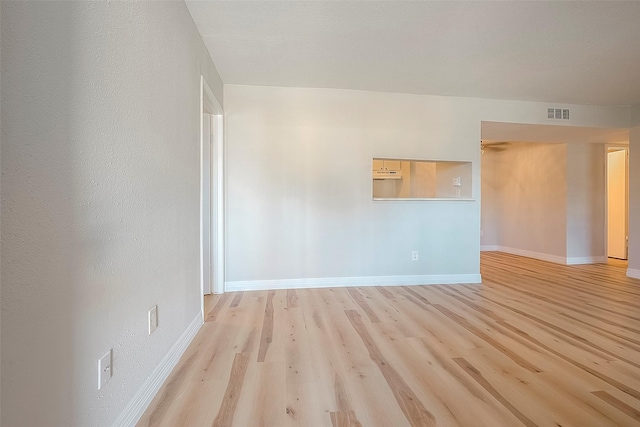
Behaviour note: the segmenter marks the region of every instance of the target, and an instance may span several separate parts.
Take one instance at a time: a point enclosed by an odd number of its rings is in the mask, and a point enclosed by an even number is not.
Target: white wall
[[[562,263],[577,263],[598,262],[604,260],[605,208],[604,145],[600,144],[555,144],[513,143],[503,151],[486,150],[483,156],[482,185],[483,191],[482,214],[482,227],[484,235],[481,239],[482,248],[489,250],[498,249]]]
[[[1,261],[0,264],[0,313],[2,309],[2,286],[1,284],[2,278]],[[2,420],[1,409],[2,405],[1,384],[2,384],[1,375],[2,370],[0,369],[0,425],[2,424]],[[2,7],[0,7],[0,47],[2,43]],[[2,352],[1,348],[2,338],[1,313],[0,315],[0,366],[1,368],[1,356]],[[1,141],[2,139],[2,116],[0,112],[0,147],[2,147]],[[1,61],[2,56],[0,52],[0,82],[2,81],[2,59]],[[0,84],[0,100],[5,99],[2,96],[2,87],[1,82]],[[2,202],[0,197],[0,225],[1,223],[1,206]],[[0,195],[1,193],[1,172],[0,174]],[[0,247],[1,245],[1,236],[0,238]],[[0,165],[1,163],[1,155],[0,157]]]
[[[500,242],[498,233],[501,219],[501,190],[504,183],[502,176],[502,166],[500,153],[492,150],[485,150],[481,157],[481,188],[482,192],[481,215],[481,250],[495,250]]]
[[[630,130],[629,147],[629,215],[629,269],[627,273],[630,276],[640,278],[640,221],[636,218],[640,218],[640,104],[633,107],[631,113],[631,126],[635,126]]]
[[[606,260],[605,247],[605,232],[606,224],[605,220],[606,186],[605,170],[606,154],[603,144],[586,144],[575,143],[567,145],[567,170],[566,174],[567,200],[567,258],[569,263],[576,263],[602,261]]]
[[[640,126],[630,129],[629,150],[629,254],[628,275],[633,277],[640,278],[640,219],[640,187]]]
[[[484,158],[488,159],[494,156],[492,170],[488,170],[490,176],[487,185],[493,185],[493,199],[484,199],[483,204],[496,203],[497,207],[487,207],[495,212],[493,218],[483,216],[483,229],[493,230],[496,245],[506,248],[564,258],[566,254],[566,229],[567,225],[566,204],[567,195],[566,180],[567,149],[565,144],[514,143],[504,151],[485,150]],[[485,240],[483,235],[483,245],[489,245]],[[486,239],[492,238],[491,233]]]
[[[308,279],[306,285],[319,284],[313,278],[459,274],[477,274],[479,270],[479,202],[372,202],[371,197],[371,158],[378,157],[473,161],[472,198],[480,198],[479,153],[481,120],[539,124],[548,124],[545,111],[548,104],[324,89],[285,88],[225,85],[225,105],[227,132],[227,282],[233,288],[287,285],[286,279]],[[629,108],[570,106],[572,114],[571,126],[618,126],[629,121]],[[566,233],[551,243],[540,239],[537,249],[566,257]],[[547,235],[566,228],[566,210],[560,210],[556,223],[534,218]],[[558,198],[566,200],[566,194],[547,173],[545,168],[534,172],[546,179]],[[412,250],[420,251],[420,261],[411,262]],[[562,163],[554,173],[564,174],[566,163]],[[516,240],[516,228],[509,232]]]
[[[471,165],[455,163],[440,162],[436,164],[436,184],[437,188],[436,193],[436,197],[448,197],[457,198],[456,190],[460,190],[460,198],[467,198],[471,197],[471,188],[472,180]],[[453,186],[453,180],[460,177],[460,186]]]
[[[200,74],[204,74],[221,101],[222,85],[183,2],[2,2],[2,362],[2,426],[109,426],[200,311],[199,260],[199,142]],[[113,378],[101,391],[97,390],[97,358],[113,348]],[[154,335],[147,336],[147,309],[158,304],[160,325]]]
[[[633,127],[640,126],[640,104],[636,105],[631,108],[631,114],[630,125],[628,126]]]
[[[630,130],[629,143],[629,248],[629,269],[627,273],[630,276],[640,278],[640,221],[636,218],[640,218],[640,104],[632,107],[631,112],[630,126],[634,127]]]
[[[402,202],[372,201],[371,161],[373,157],[386,158],[444,159],[478,161],[479,121],[459,121],[455,113],[463,102],[455,98],[431,98],[416,96],[339,90],[225,86],[225,101],[227,149],[227,281],[259,281],[273,279],[450,274],[478,274],[478,258],[479,202]],[[420,251],[420,261],[411,261],[412,250]],[[473,195],[479,196],[479,180],[475,181]]]

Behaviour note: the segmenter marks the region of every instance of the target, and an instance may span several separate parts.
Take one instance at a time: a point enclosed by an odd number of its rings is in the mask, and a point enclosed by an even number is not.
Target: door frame
[[[224,161],[224,111],[204,77],[200,75],[200,106],[199,110],[200,134],[200,209],[199,213],[200,221],[200,289],[202,313],[204,318],[204,293],[213,293],[217,294],[224,293],[225,287],[225,239],[224,226],[225,222]],[[205,162],[209,162],[212,173],[210,177],[211,183],[211,211],[209,216],[211,233],[210,264],[213,268],[213,273],[209,284],[204,283],[204,263],[202,262],[204,250],[204,241],[203,237],[204,223],[207,219],[202,216],[203,207],[202,186]],[[205,142],[204,127],[204,120],[205,114],[211,114],[211,124],[210,129],[215,129],[209,137],[209,143],[213,143],[210,138],[214,136],[215,146],[212,146],[210,158],[204,159],[202,154]]]
[[[628,256],[629,244],[628,240],[629,232],[629,146],[622,144],[605,144],[604,150],[605,156],[604,164],[605,162],[605,198],[604,203],[605,213],[604,236],[605,256],[608,260],[609,249],[608,244],[608,230],[609,220],[608,203],[609,199],[608,184],[609,163],[608,158],[609,150],[615,150],[617,151],[624,150],[626,154],[625,164],[626,162],[625,173],[625,199],[626,213],[625,217],[626,251],[626,260],[628,260]]]

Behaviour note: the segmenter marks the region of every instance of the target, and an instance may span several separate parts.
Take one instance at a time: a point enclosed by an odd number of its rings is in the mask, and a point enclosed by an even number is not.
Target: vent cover
[[[570,118],[570,113],[569,109],[564,109],[552,107],[547,108],[547,119],[556,120],[569,120]]]

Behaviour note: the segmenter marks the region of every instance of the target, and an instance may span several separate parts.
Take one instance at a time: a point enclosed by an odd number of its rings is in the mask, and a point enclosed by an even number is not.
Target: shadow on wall
[[[3,425],[45,425],[50,419],[72,426],[74,417],[72,390],[75,375],[74,334],[85,325],[74,323],[75,311],[81,302],[75,299],[75,288],[83,285],[75,274],[75,266],[80,262],[87,244],[78,233],[78,212],[85,208],[74,193],[75,181],[74,170],[79,166],[73,154],[88,142],[75,139],[73,121],[88,105],[75,105],[73,86],[74,60],[73,13],[55,3],[23,2],[2,2],[2,82],[2,229],[2,391]],[[38,409],[34,411],[33,402],[38,402]]]
[[[482,157],[482,212],[483,246],[499,246],[562,257],[566,256],[566,171],[567,149],[565,144],[520,143],[512,143],[506,149],[498,151],[486,150]]]

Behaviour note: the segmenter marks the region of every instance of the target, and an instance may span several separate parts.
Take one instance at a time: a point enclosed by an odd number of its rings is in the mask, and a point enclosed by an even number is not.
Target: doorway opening
[[[628,147],[613,147],[611,146],[607,148],[607,243],[607,257],[623,260],[628,260]]]
[[[615,245],[607,242],[616,235],[608,230],[609,225],[619,226],[618,240],[622,249],[614,256],[621,259],[627,259],[628,201],[628,164],[625,157],[628,150],[629,130],[624,128],[606,128],[490,122],[482,121],[481,126],[481,217],[481,250],[496,250],[564,264],[590,264],[607,262]],[[622,185],[616,187],[622,194],[621,219],[616,217],[614,208],[608,208],[608,194],[615,194],[612,190],[607,191],[609,170],[608,165],[609,150],[623,159]],[[615,263],[626,263],[626,261],[611,261]]]
[[[224,292],[224,179],[223,110],[203,76],[201,76],[200,140],[200,284],[201,306],[203,318],[205,314],[204,296],[213,293],[218,294]]]

